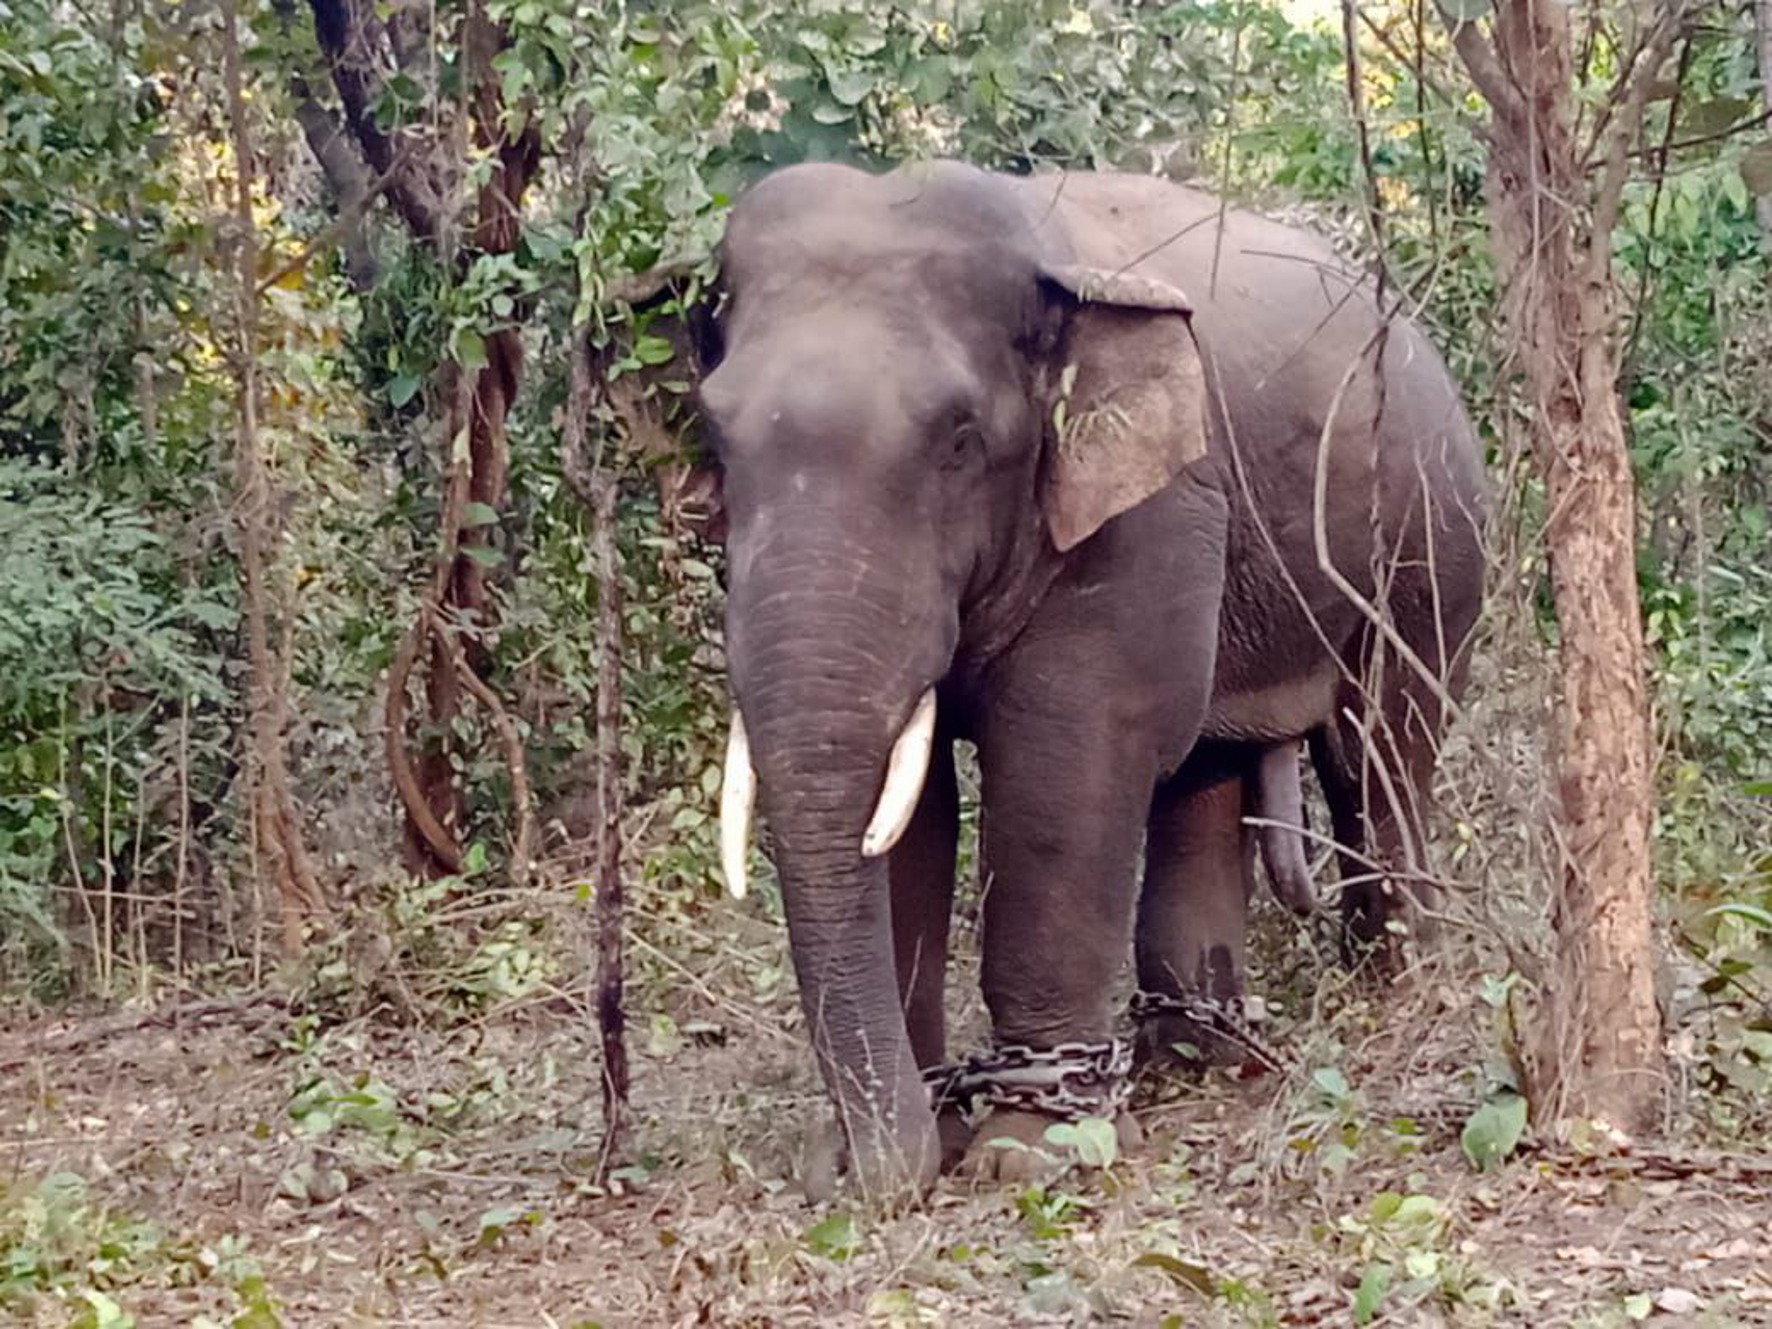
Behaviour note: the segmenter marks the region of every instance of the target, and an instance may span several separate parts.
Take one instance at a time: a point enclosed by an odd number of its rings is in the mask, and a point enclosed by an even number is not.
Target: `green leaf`
[[[1216,1281],[1206,1268],[1161,1252],[1147,1252],[1135,1258],[1131,1263],[1136,1267],[1144,1267],[1156,1269],[1163,1273],[1179,1286],[1188,1287],[1206,1296],[1214,1296],[1217,1289]]]
[[[1744,792],[1751,797],[1772,797],[1772,780],[1750,782],[1744,786]],[[1765,192],[1772,193],[1772,188]]]
[[[83,1329],[134,1329],[136,1320],[115,1301],[103,1293],[93,1289],[84,1289],[81,1294],[88,1307],[74,1322]]]
[[[236,1284],[235,1291],[245,1306],[231,1321],[229,1329],[283,1329],[283,1324],[262,1273],[249,1273]]]
[[[1074,1123],[1056,1123],[1046,1129],[1045,1138],[1047,1142],[1061,1148],[1068,1147],[1074,1149],[1078,1159],[1085,1166],[1104,1169],[1112,1165],[1117,1155],[1117,1134],[1113,1123],[1103,1118],[1085,1117]]]
[[[1356,1324],[1369,1324],[1374,1319],[1392,1284],[1394,1271],[1389,1263],[1374,1263],[1365,1268],[1355,1294],[1352,1308]]]
[[[480,333],[472,329],[458,329],[455,338],[455,358],[462,368],[472,371],[484,368],[488,363],[484,341]]]
[[[1512,1155],[1523,1136],[1527,1119],[1527,1104],[1524,1098],[1515,1094],[1505,1094],[1485,1103],[1474,1112],[1467,1122],[1461,1136],[1461,1143],[1468,1160],[1480,1171],[1487,1171]]]
[[[405,407],[419,391],[423,382],[419,377],[407,374],[398,374],[387,385],[387,397],[391,405],[397,409]]]
[[[1772,911],[1755,905],[1736,902],[1730,902],[1713,908],[1707,911],[1707,916],[1733,917],[1744,921],[1761,930],[1772,933]]]
[[[503,561],[502,551],[485,546],[465,545],[460,549],[463,555],[482,567],[493,568],[499,567]]]
[[[852,107],[863,101],[873,88],[873,76],[865,69],[827,68],[827,79],[831,94],[842,105]]]
[[[478,1244],[483,1248],[495,1245],[506,1229],[522,1219],[523,1211],[517,1208],[508,1206],[501,1206],[487,1210],[480,1215],[478,1222]]]
[[[953,81],[953,68],[948,60],[936,57],[926,57],[912,63],[905,82],[914,89],[919,100],[926,104],[936,104],[942,102],[949,94]]]
[[[803,1239],[808,1248],[817,1254],[835,1260],[847,1260],[860,1249],[861,1241],[859,1230],[853,1215],[846,1213],[834,1214],[809,1228],[805,1233]]]
[[[675,356],[675,348],[668,339],[651,335],[641,335],[635,342],[633,355],[642,365],[653,366],[669,363]]]
[[[463,522],[465,527],[470,529],[496,525],[500,522],[500,516],[497,510],[484,502],[470,501],[463,508]]]

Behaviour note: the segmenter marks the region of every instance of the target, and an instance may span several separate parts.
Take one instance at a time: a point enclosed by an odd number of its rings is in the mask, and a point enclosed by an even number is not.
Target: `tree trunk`
[[[250,730],[245,782],[257,871],[269,874],[277,894],[285,951],[293,955],[302,949],[304,921],[326,914],[324,897],[308,857],[290,785],[283,743],[287,715],[284,650],[273,644],[270,621],[269,550],[276,546],[270,485],[260,447],[257,414],[257,374],[258,256],[253,210],[253,155],[244,93],[236,0],[224,0],[222,42],[235,171],[233,234],[236,264],[236,336],[232,354],[237,400],[234,504],[241,564],[249,666],[247,708]]]
[[[343,104],[345,121],[367,167],[385,182],[385,195],[414,237],[461,274],[479,257],[514,254],[521,235],[523,197],[540,164],[540,141],[532,123],[511,134],[494,59],[504,44],[504,34],[476,0],[461,22],[460,51],[467,131],[475,148],[488,155],[492,167],[475,194],[467,235],[459,237],[454,224],[454,191],[469,169],[466,135],[413,127],[447,122],[445,111],[388,131],[375,116],[387,63],[407,48],[362,0],[310,0],[318,39]],[[467,452],[465,503],[444,505],[446,529],[439,532],[441,557],[449,564],[422,626],[429,650],[412,641],[391,676],[391,693],[404,685],[419,656],[424,659],[425,733],[415,771],[391,745],[403,743],[404,697],[389,696],[390,752],[405,813],[406,858],[410,868],[435,874],[458,870],[467,806],[459,772],[463,762],[457,731],[464,691],[484,698],[495,617],[483,551],[474,550],[474,534],[485,524],[468,514],[504,508],[508,469],[506,422],[522,381],[521,335],[513,325],[484,333],[485,365],[463,368],[472,377],[466,412]],[[410,47],[414,59],[429,59],[427,42]],[[457,432],[453,414],[444,447],[453,448]],[[458,655],[466,658],[472,679],[458,675]],[[513,786],[526,784],[519,769],[512,768]],[[444,472],[453,472],[455,457],[442,458]]]
[[[1646,1127],[1655,1115],[1661,1084],[1661,1022],[1655,998],[1651,842],[1654,796],[1651,723],[1636,576],[1634,483],[1618,389],[1621,324],[1610,244],[1627,144],[1641,118],[1642,88],[1661,62],[1651,51],[1620,100],[1628,109],[1611,131],[1606,171],[1591,173],[1578,151],[1574,127],[1575,82],[1568,8],[1556,0],[1506,0],[1496,12],[1493,48],[1473,49],[1467,24],[1458,47],[1491,105],[1489,199],[1505,312],[1532,406],[1532,448],[1546,486],[1548,555],[1560,638],[1558,665],[1562,699],[1557,740],[1563,859],[1556,898],[1557,970],[1552,988],[1554,1045],[1538,1052],[1544,1083],[1534,1086],[1541,1116],[1598,1117],[1626,1131]]]

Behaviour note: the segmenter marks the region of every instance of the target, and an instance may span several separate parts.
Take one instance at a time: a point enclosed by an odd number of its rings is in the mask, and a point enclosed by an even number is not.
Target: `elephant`
[[[868,1195],[920,1194],[948,1163],[1003,1177],[1019,1157],[992,1140],[1037,1144],[1051,1120],[1120,1112],[1130,1060],[1114,993],[1129,961],[1142,991],[1173,1002],[1241,1000],[1254,807],[1296,825],[1299,745],[1308,744],[1341,847],[1341,917],[1352,944],[1385,950],[1408,911],[1438,739],[1460,694],[1482,591],[1486,492],[1479,441],[1441,356],[1319,239],[1166,180],[1106,172],[993,173],[954,161],[876,172],[821,162],[769,173],[735,202],[719,251],[719,307],[706,334],[698,396],[726,539],[726,667],[734,708],[722,796],[724,874],[741,889],[754,810],[769,824],[801,1002],[855,1183]],[[954,744],[975,744],[981,773],[982,984],[993,1044],[958,1077],[983,1101],[972,1126],[951,1103],[943,1000],[958,828]],[[1294,831],[1276,827],[1264,845],[1282,899],[1308,907],[1312,884]]]

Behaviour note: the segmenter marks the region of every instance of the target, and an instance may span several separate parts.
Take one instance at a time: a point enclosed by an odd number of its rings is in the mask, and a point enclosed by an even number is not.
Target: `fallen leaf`
[[[1145,1267],[1159,1270],[1179,1285],[1187,1286],[1204,1295],[1210,1296],[1214,1294],[1216,1287],[1212,1274],[1204,1267],[1160,1252],[1147,1252],[1135,1258],[1131,1263],[1136,1267]]]
[[[1655,1308],[1670,1314],[1686,1315],[1694,1313],[1702,1307],[1703,1302],[1697,1295],[1688,1289],[1677,1287],[1669,1287],[1662,1290],[1655,1299]]]

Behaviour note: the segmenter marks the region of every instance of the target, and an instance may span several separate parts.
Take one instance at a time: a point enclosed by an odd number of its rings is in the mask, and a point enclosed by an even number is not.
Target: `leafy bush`
[[[59,877],[81,892],[133,876],[146,880],[177,826],[168,805],[180,779],[188,781],[192,726],[212,731],[230,706],[223,658],[213,641],[234,624],[231,592],[187,582],[169,540],[145,512],[80,490],[40,465],[0,461],[0,656],[9,662],[0,679],[0,930],[9,940],[0,968],[53,977],[57,969],[35,963],[67,945],[61,925],[74,914],[51,900],[50,883]],[[152,816],[155,834],[144,838],[141,823]]]

